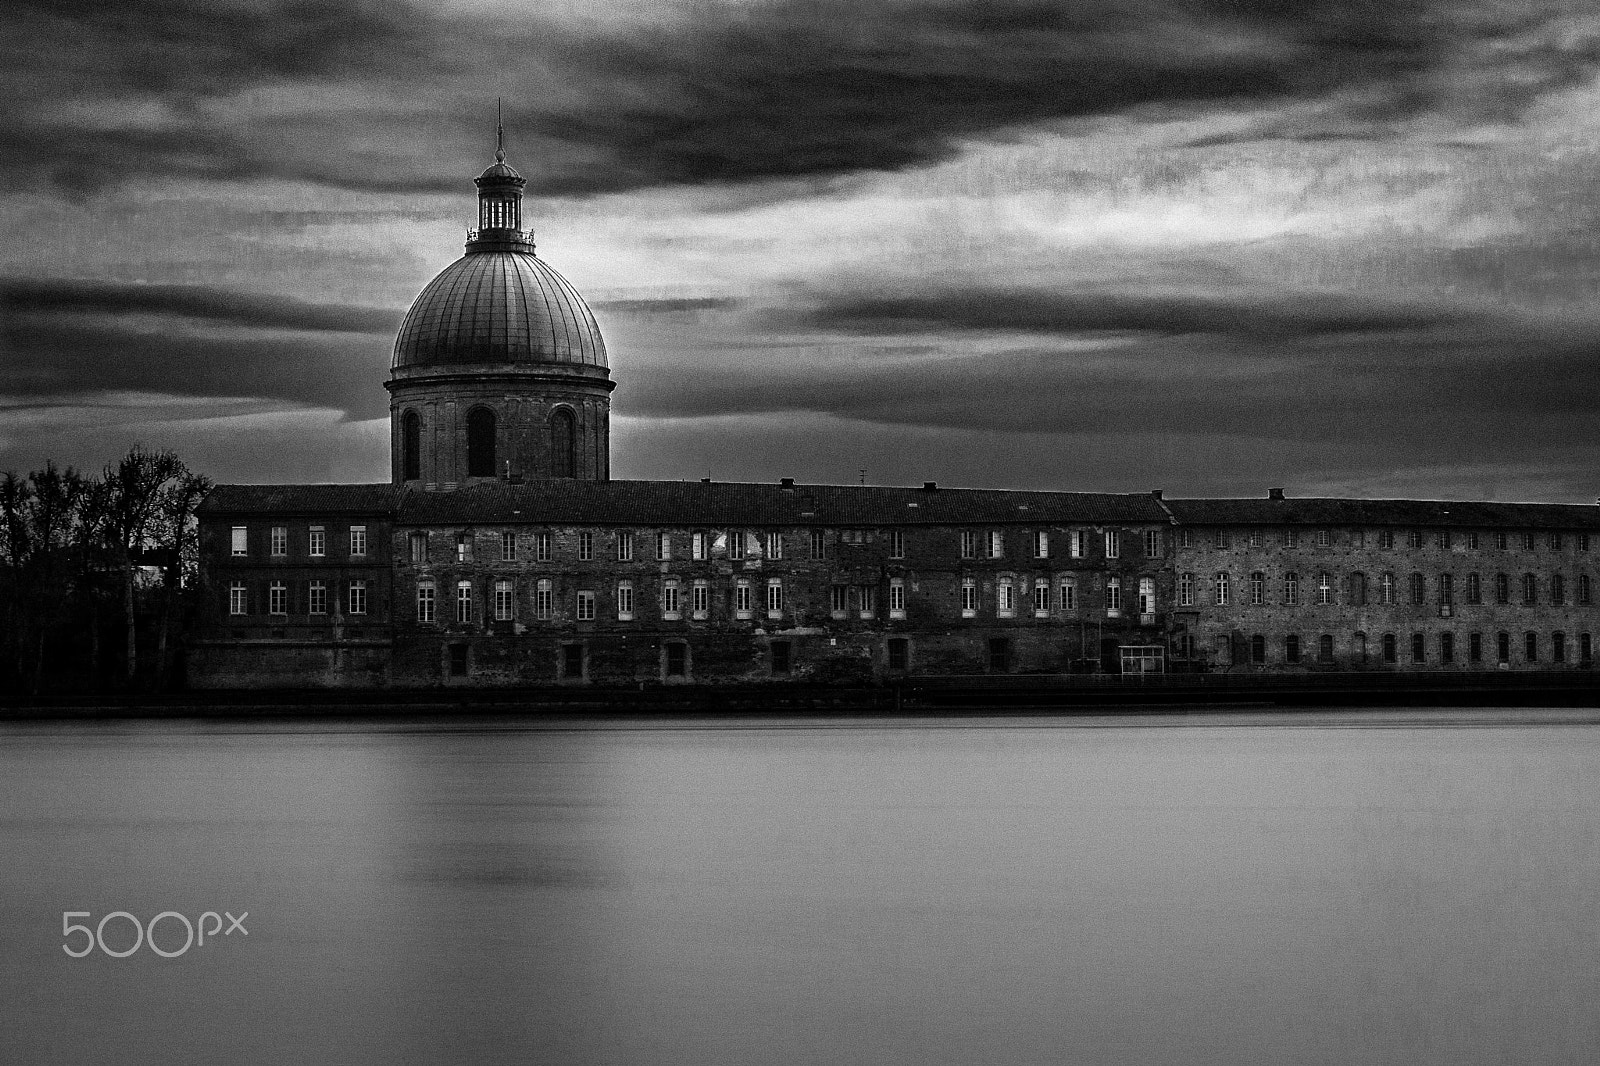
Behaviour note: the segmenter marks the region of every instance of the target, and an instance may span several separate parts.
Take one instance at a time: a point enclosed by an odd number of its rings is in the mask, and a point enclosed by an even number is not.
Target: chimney
[[[781,478],[780,486],[783,490],[792,491],[795,485],[794,478],[790,477]]]
[[[704,477],[700,479],[702,484],[710,484],[712,480],[710,477]]]
[[[1269,499],[1280,501],[1284,499],[1284,489],[1280,487],[1269,488]]]
[[[927,481],[923,483],[923,491],[928,492],[933,492],[937,490],[937,482],[933,481]]]
[[[1164,489],[1152,489],[1149,494],[1156,500],[1160,500],[1163,499]]]

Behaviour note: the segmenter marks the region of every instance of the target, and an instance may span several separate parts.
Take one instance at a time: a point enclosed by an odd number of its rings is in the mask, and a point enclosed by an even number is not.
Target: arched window
[[[1366,575],[1362,572],[1351,573],[1349,586],[1350,590],[1350,603],[1355,606],[1367,606],[1367,596]]]
[[[1391,633],[1385,633],[1382,638],[1382,646],[1383,662],[1391,664],[1397,662],[1396,636]]]
[[[1524,574],[1522,581],[1522,596],[1524,605],[1534,605],[1537,601],[1537,578],[1532,574]]]
[[[1331,573],[1324,571],[1318,574],[1317,581],[1317,601],[1319,605],[1329,605],[1334,603],[1334,597],[1332,577]]]
[[[1357,631],[1353,636],[1353,649],[1356,657],[1359,662],[1365,664],[1368,660],[1367,635],[1363,632]]]
[[[1250,639],[1250,652],[1251,662],[1257,664],[1264,664],[1266,660],[1266,644],[1264,636],[1260,634],[1255,634]]]
[[[1328,634],[1324,634],[1319,637],[1318,657],[1320,662],[1327,663],[1331,663],[1334,658],[1334,648],[1333,637]]]
[[[1301,660],[1299,635],[1290,634],[1285,637],[1285,661],[1291,664],[1298,664]]]
[[[402,480],[418,480],[421,476],[420,472],[421,428],[419,415],[414,411],[407,411],[402,418]]]
[[[551,416],[549,426],[550,450],[550,475],[554,478],[576,478],[576,439],[575,421],[571,409],[559,408]]]
[[[467,418],[467,477],[496,477],[496,419],[493,411],[484,407],[476,407],[469,412]]]

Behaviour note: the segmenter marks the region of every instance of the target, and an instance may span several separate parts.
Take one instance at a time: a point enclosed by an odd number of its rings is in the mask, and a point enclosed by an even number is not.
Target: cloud
[[[24,316],[78,314],[119,316],[145,314],[177,317],[215,324],[299,331],[394,334],[403,312],[391,309],[318,304],[288,298],[199,286],[157,285],[132,285],[74,280],[0,279],[0,314]]]

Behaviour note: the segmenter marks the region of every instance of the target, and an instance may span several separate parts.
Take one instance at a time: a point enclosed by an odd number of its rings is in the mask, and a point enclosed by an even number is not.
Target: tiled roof
[[[222,484],[214,487],[199,507],[199,514],[225,514],[390,513],[400,491],[391,484],[300,484],[256,485]]]
[[[494,481],[442,492],[408,490],[401,501],[399,522],[424,525],[520,522],[634,525],[897,525],[906,524],[1168,522],[1166,514],[1149,494],[1103,494],[957,489],[798,485],[790,488],[769,484],[639,481],[590,482],[559,480],[512,484]]]
[[[1398,526],[1428,528],[1518,528],[1589,529],[1600,528],[1600,506],[1522,503],[1323,498],[1278,499],[1168,499],[1167,505],[1180,523],[1188,525],[1233,525]]]

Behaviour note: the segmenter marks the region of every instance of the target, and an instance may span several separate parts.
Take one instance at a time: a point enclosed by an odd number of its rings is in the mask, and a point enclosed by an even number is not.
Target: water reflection
[[[161,723],[113,728],[11,727],[0,732],[0,1044],[25,1062],[301,1061],[352,1063],[536,1060],[567,1062],[1581,1062],[1600,1052],[1600,1033],[1585,1002],[1600,961],[1599,731],[1585,725],[1442,729],[1363,716],[1309,728],[1245,728],[1208,721],[964,726],[959,728],[770,723],[758,728],[206,727]],[[250,933],[178,957],[68,958],[60,951],[62,910],[198,913],[230,906],[251,911]]]

